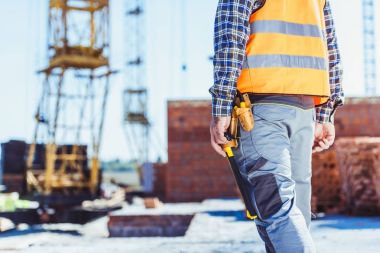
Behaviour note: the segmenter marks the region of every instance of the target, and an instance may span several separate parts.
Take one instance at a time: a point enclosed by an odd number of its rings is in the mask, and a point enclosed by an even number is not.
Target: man
[[[239,167],[244,194],[248,199],[246,206],[251,215],[257,215],[255,222],[259,233],[265,244],[267,252],[316,252],[309,230],[311,217],[311,153],[327,149],[333,144],[335,136],[333,121],[333,114],[337,106],[342,104],[343,94],[341,83],[341,63],[330,6],[328,0],[219,0],[215,24],[214,85],[209,89],[212,96],[212,110],[213,118],[210,128],[212,146],[220,155],[225,156],[222,146],[228,142],[225,136],[229,126],[236,95],[248,94],[251,102],[255,125],[253,131],[246,131],[240,126],[238,140],[239,146],[234,150],[234,157]]]

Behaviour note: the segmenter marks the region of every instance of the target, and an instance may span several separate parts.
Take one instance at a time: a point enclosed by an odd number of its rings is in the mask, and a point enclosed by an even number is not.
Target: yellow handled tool
[[[231,146],[231,142],[236,141],[227,133],[225,133],[225,136],[230,142],[224,145],[223,149],[227,156],[230,166],[231,169],[234,175],[236,184],[237,184],[242,195],[246,208],[246,217],[249,219],[255,219],[258,217],[255,215],[251,215],[250,211],[247,209],[250,209],[254,211],[253,205],[249,196],[249,194],[244,188],[242,175],[240,173],[238,165],[234,157],[234,154]]]

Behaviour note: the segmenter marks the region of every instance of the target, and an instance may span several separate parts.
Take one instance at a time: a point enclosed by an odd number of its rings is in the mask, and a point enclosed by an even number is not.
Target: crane
[[[375,96],[377,93],[377,82],[376,67],[377,69],[376,60],[376,50],[375,17],[375,11],[374,0],[362,0],[363,29],[364,58],[364,71],[365,91],[365,95],[370,96]]]
[[[150,123],[148,119],[147,106],[147,92],[145,73],[146,66],[145,53],[145,0],[126,0],[126,38],[126,55],[127,59],[125,71],[126,85],[123,96],[123,125],[129,148],[129,159],[141,162],[147,162],[149,153],[149,131]]]
[[[44,76],[42,92],[35,117],[36,125],[33,141],[29,148],[26,165],[27,169],[26,174],[28,194],[42,196],[44,203],[48,202],[49,196],[54,201],[59,199],[71,202],[80,202],[84,199],[95,198],[99,188],[100,166],[99,155],[109,87],[109,76],[114,73],[110,68],[109,57],[109,0],[49,0],[48,48],[48,66],[39,72]]]

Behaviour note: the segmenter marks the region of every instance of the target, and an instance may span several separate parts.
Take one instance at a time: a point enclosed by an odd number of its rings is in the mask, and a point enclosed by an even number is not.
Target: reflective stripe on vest
[[[243,65],[247,68],[267,68],[276,67],[297,68],[305,68],[323,70],[327,70],[326,61],[325,59],[320,57],[306,56],[282,55],[275,55],[254,55],[246,57],[247,63]]]
[[[260,33],[279,33],[291,35],[305,36],[314,37],[319,37],[317,38],[323,37],[323,33],[320,28],[320,27],[315,25],[299,24],[288,22],[276,20],[258,20],[250,25],[251,34]]]
[[[243,93],[247,92],[271,94],[298,94],[315,96],[315,104],[325,103],[330,94],[328,68],[328,58],[323,8],[326,0],[266,0],[263,7],[251,15],[250,26],[251,33],[246,48],[246,57],[241,74],[238,80],[237,88]]]

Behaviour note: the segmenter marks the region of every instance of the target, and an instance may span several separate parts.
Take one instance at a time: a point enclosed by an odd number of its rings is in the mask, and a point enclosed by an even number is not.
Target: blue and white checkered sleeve
[[[242,67],[245,55],[246,44],[249,38],[249,19],[252,12],[255,0],[219,0],[216,14],[214,32],[214,49],[215,53],[213,62],[214,64],[214,85],[208,90],[212,96],[212,115],[215,117],[230,116],[233,105],[233,100],[236,94],[236,88],[237,80],[241,72]]]
[[[342,74],[343,72],[341,64],[341,59],[337,41],[335,28],[330,5],[328,0],[326,3],[324,10],[326,28],[327,42],[329,58],[329,79],[331,95],[329,101],[325,104],[320,107],[316,107],[317,122],[321,123],[325,123],[329,121],[329,118],[333,110],[334,105],[337,100],[340,99],[343,101],[344,95],[342,84]]]

